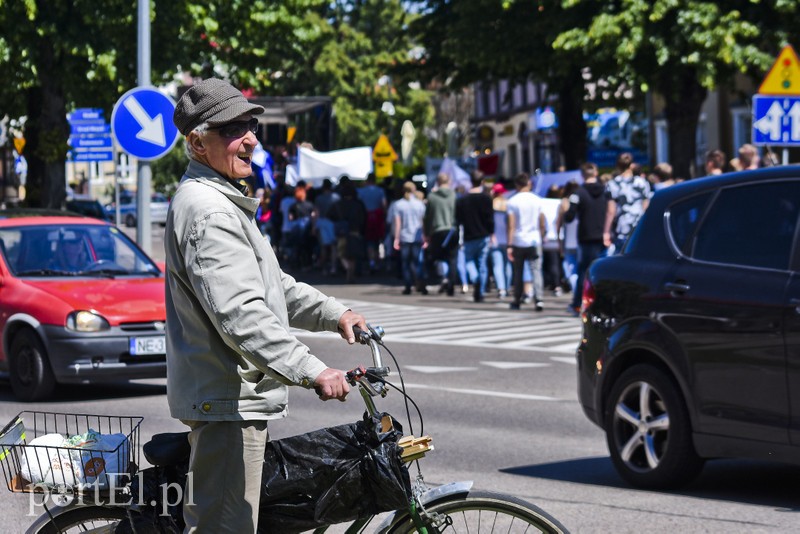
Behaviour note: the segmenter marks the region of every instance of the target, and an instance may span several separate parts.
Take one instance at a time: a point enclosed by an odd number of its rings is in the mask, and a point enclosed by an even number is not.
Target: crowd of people
[[[389,178],[378,184],[373,174],[362,182],[343,176],[336,185],[326,178],[319,187],[310,187],[305,181],[257,192],[262,202],[257,217],[262,230],[287,267],[303,271],[315,269],[328,276],[343,275],[348,283],[363,275],[384,271],[394,274],[403,284],[402,294],[428,294],[430,287],[445,295],[470,294],[475,302],[483,302],[490,294],[499,299],[508,299],[511,310],[530,302],[536,312],[544,309],[544,295],[573,294],[568,310],[576,315],[581,305],[582,274],[593,260],[621,249],[656,191],[680,181],[668,163],[658,163],[646,174],[630,153],[621,153],[612,172],[600,174],[597,165],[588,162],[580,168],[582,180],[552,186],[543,198],[532,192],[533,180],[524,172],[509,180],[499,178],[488,184],[480,170],[471,172],[469,186],[454,187],[448,175],[440,174],[427,196],[414,182]],[[755,146],[743,145],[734,159],[728,162],[723,152],[714,149],[706,154],[705,175],[755,168],[762,164]]]

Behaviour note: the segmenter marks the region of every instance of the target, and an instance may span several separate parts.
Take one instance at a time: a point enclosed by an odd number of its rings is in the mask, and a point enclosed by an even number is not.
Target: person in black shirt
[[[463,227],[464,237],[464,249],[465,261],[474,263],[479,274],[479,281],[472,281],[474,289],[473,298],[475,302],[483,302],[488,278],[488,271],[487,260],[491,241],[494,231],[494,211],[491,197],[485,192],[483,187],[484,177],[482,171],[474,170],[471,175],[471,183],[472,187],[467,194],[458,199],[456,203],[456,222]]]
[[[609,200],[609,196],[603,183],[598,180],[598,168],[594,163],[588,162],[581,165],[581,172],[584,182],[581,187],[569,197],[570,205],[563,217],[566,222],[570,222],[578,217],[578,279],[569,310],[573,315],[578,315],[581,305],[585,272],[593,261],[608,254],[603,235],[606,215]]]

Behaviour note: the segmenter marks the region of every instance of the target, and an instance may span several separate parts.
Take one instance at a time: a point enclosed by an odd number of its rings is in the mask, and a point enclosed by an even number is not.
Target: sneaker
[[[507,297],[508,295],[506,290],[499,290],[498,294],[498,298],[502,300],[503,299]]]
[[[539,312],[543,311],[544,308],[543,303],[542,301],[536,301],[535,306],[535,311]]]
[[[407,287],[402,291],[403,296],[404,295],[410,295],[411,293],[411,288]]]
[[[469,291],[469,286],[467,285],[462,285],[462,286],[461,290],[462,294],[467,294]]]
[[[527,304],[532,302],[533,300],[533,296],[528,294],[526,294],[523,298],[523,303],[525,303]]]
[[[554,293],[555,297],[559,297],[562,296],[563,292],[562,288],[559,286],[558,286],[554,289]]]
[[[521,308],[520,304],[518,303],[510,303],[509,305],[509,309],[512,310],[520,310]]]
[[[481,303],[485,301],[484,297],[481,295],[477,295],[473,296],[473,301],[476,303]]]
[[[423,295],[428,295],[428,291],[426,286],[422,285],[419,289],[419,293]]]

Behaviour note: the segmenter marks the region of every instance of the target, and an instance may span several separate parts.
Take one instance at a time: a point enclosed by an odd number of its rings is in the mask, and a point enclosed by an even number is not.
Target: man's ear
[[[187,140],[190,144],[194,152],[198,154],[204,154],[206,151],[206,149],[203,142],[203,138],[194,132],[193,132],[188,136]]]

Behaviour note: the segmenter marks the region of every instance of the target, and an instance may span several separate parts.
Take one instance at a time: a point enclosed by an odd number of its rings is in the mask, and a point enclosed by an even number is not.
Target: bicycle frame
[[[393,526],[396,521],[410,517],[420,534],[427,534],[428,530],[424,525],[423,514],[427,504],[439,499],[455,495],[468,493],[473,485],[473,481],[461,481],[443,485],[432,489],[417,489],[408,504],[408,508],[390,512],[376,528],[376,532],[383,533]],[[363,369],[348,372],[348,379],[356,385],[370,415],[375,415],[377,411],[373,397],[386,395],[386,385],[379,381],[371,382]],[[389,368],[383,365],[379,342],[383,335],[383,328],[369,326],[368,332],[357,329],[356,338],[359,343],[369,346],[372,354],[373,366],[367,371],[371,374],[382,377],[388,376]],[[36,519],[26,532],[31,533],[36,532],[53,519],[74,509],[86,506],[80,499],[74,499],[69,503],[51,507]],[[351,534],[359,532],[375,518],[375,515],[352,521],[345,532]],[[313,531],[316,534],[323,534],[331,525],[320,527]],[[121,497],[129,487],[125,486],[120,493]],[[122,503],[115,506],[129,506]],[[125,502],[121,498],[118,503]]]

